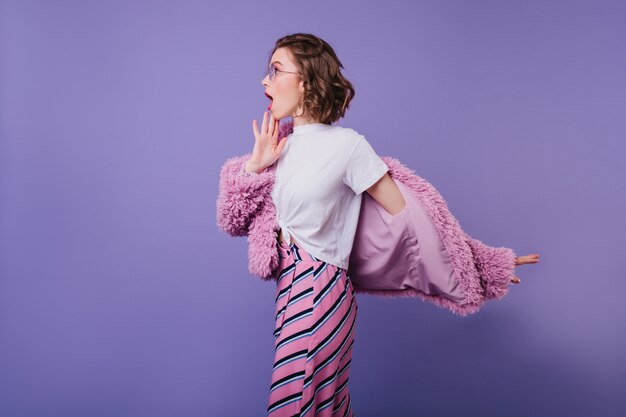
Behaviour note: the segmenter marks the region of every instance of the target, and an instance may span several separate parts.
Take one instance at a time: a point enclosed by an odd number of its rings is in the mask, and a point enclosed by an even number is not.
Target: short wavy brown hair
[[[301,73],[305,89],[301,103],[308,117],[326,124],[331,124],[343,117],[355,95],[355,91],[351,83],[341,73],[343,66],[332,47],[324,40],[314,35],[306,33],[294,33],[282,37],[277,40],[273,49],[269,52],[267,69],[274,51],[282,47],[288,48],[294,57]]]

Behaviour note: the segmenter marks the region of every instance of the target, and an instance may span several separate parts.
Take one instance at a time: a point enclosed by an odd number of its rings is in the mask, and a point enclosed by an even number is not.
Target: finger
[[[275,147],[277,145],[278,141],[279,132],[280,128],[280,122],[279,120],[275,120],[274,126],[274,130],[272,136],[272,143]]]
[[[257,121],[258,120],[254,119],[252,125],[253,129],[253,133],[255,137],[255,140],[257,140],[259,136],[258,125],[257,126]]]
[[[282,153],[282,149],[283,149],[287,141],[287,137],[285,137],[281,139],[279,143],[278,141],[278,145],[276,148],[277,153],[280,154]]]
[[[262,120],[261,134],[265,134],[267,131],[267,111],[265,111],[264,113],[263,122]]]
[[[274,119],[272,114],[270,113],[269,117],[268,130],[268,135],[273,137],[275,125],[275,119]]]
[[[538,262],[538,258],[533,256],[534,255],[523,255],[525,256],[516,257],[515,265],[519,265],[531,263],[536,263]]]
[[[538,258],[532,255],[526,255],[519,258],[519,263],[521,264],[536,263],[538,262]]]
[[[275,124],[275,134],[277,138],[279,133],[280,127],[280,119],[277,119]]]
[[[519,277],[515,276],[511,279],[511,283],[512,282],[517,284],[521,282],[521,279]]]

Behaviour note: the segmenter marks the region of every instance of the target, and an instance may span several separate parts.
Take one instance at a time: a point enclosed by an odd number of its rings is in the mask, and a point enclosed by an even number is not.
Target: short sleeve
[[[388,171],[388,167],[384,161],[379,157],[366,139],[361,135],[348,161],[346,170],[343,181],[347,185],[357,194],[362,193],[376,182]]]

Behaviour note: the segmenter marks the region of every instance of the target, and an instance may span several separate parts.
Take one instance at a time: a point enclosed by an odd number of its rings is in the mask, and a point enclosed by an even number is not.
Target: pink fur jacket
[[[380,156],[389,168],[388,172],[400,190],[406,202],[405,208],[397,214],[391,215],[367,193],[363,193],[360,213],[348,270],[355,292],[390,297],[418,297],[462,316],[478,311],[487,300],[501,298],[506,295],[514,272],[516,255],[512,249],[504,247],[492,247],[472,238],[463,231],[441,195],[429,182],[420,177],[396,159],[388,156]],[[276,210],[270,195],[275,177],[275,163],[258,174],[245,172],[244,165],[251,153],[227,159],[221,168],[216,216],[218,228],[232,236],[248,236],[248,266],[250,273],[265,280],[274,280],[279,261],[277,245],[279,226],[276,219]],[[280,126],[279,141],[292,132],[293,125],[291,121]]]

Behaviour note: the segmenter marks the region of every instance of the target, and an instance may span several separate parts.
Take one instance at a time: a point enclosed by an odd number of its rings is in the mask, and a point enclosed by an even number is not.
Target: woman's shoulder
[[[341,142],[349,147],[354,147],[358,142],[364,138],[358,131],[353,128],[345,126],[335,125],[334,132],[341,138]]]

